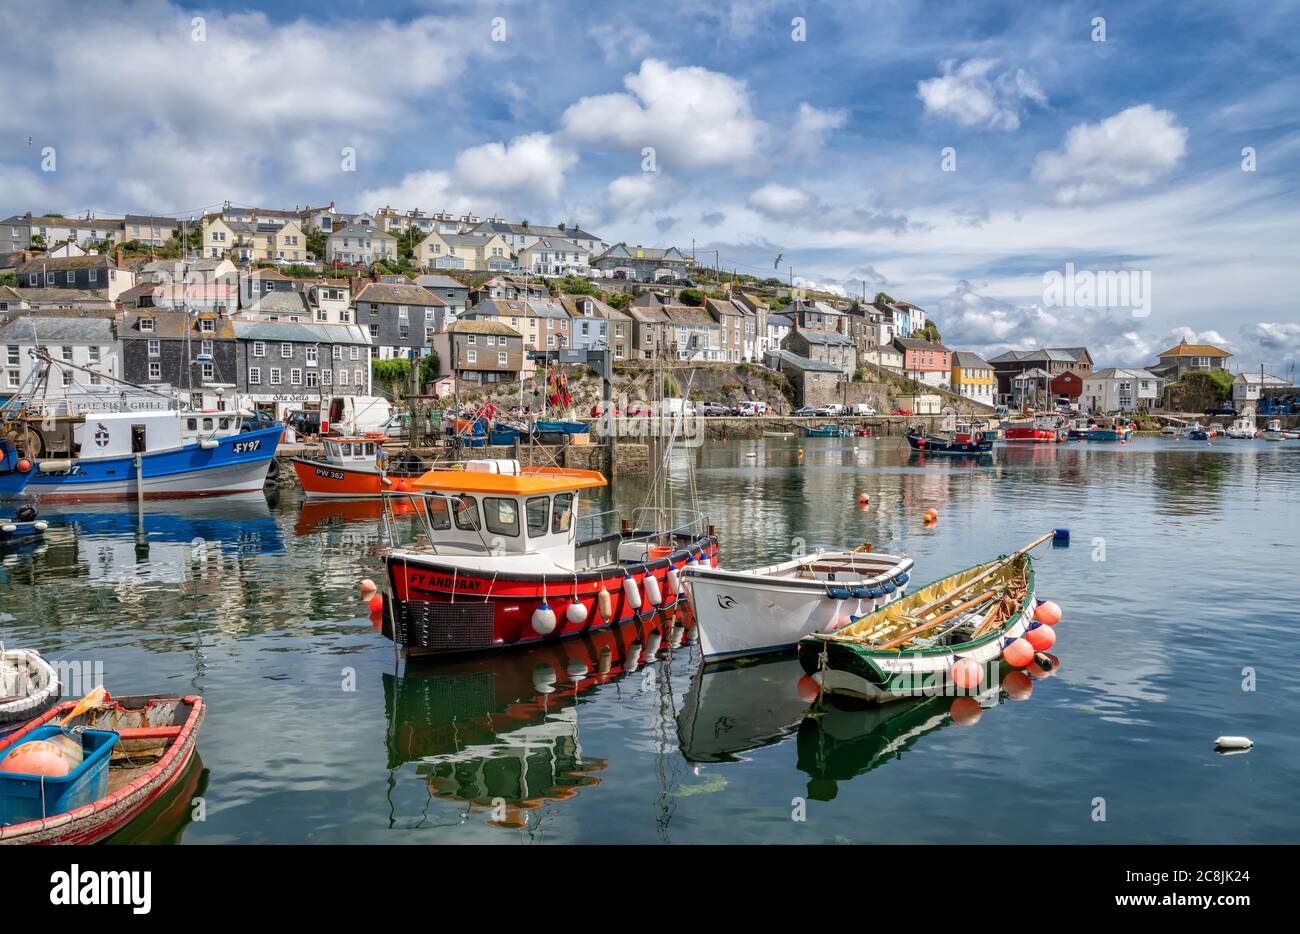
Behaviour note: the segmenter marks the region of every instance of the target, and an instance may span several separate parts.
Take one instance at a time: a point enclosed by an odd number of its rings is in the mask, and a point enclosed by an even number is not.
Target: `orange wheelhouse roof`
[[[548,467],[523,467],[519,475],[499,474],[466,470],[435,469],[427,472],[411,483],[417,489],[427,491],[521,496],[567,492],[608,485],[606,478],[598,471]]]

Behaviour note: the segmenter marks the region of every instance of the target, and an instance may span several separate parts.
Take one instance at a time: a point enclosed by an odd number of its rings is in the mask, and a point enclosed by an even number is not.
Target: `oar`
[[[76,704],[70,713],[59,721],[58,726],[63,730],[76,717],[102,704],[109,694],[101,684],[91,691]],[[69,761],[72,769],[80,765],[84,758],[84,751],[80,742],[65,734],[59,733],[48,741],[62,749]]]
[[[972,599],[968,600],[935,618],[927,621],[918,626],[906,631],[885,643],[872,647],[877,650],[886,650],[897,646],[924,632],[929,630],[997,595],[998,591],[994,590],[989,590]]]
[[[1044,535],[978,574],[959,587],[944,594],[927,604],[914,610],[911,615],[919,619],[939,606],[952,601],[953,597],[970,589],[976,584],[985,579],[1010,563],[1052,538],[1056,534],[1054,530]]]

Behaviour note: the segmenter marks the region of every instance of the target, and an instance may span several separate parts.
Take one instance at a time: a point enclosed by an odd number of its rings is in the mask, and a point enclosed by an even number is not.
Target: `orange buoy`
[[[926,511],[925,516],[930,519],[933,520],[937,519],[939,516],[938,510],[932,507]]]
[[[381,614],[383,610],[383,598],[381,594],[375,593],[370,598],[368,604],[371,614]]]
[[[17,463],[17,470],[22,473],[28,473],[32,468],[32,462],[26,458],[22,458]]]
[[[58,778],[66,776],[72,771],[72,765],[65,751],[56,744],[42,740],[32,740],[21,744],[9,752],[0,763],[0,771]]]
[[[798,680],[796,687],[799,698],[807,703],[815,702],[821,691],[820,686],[817,681],[810,676],[805,675]]]
[[[978,722],[982,714],[982,709],[978,702],[972,697],[963,696],[955,698],[950,708],[950,715],[954,723],[960,726],[971,726]]]
[[[797,456],[801,458],[804,456],[804,452],[802,448],[797,449]]]
[[[1056,634],[1052,627],[1039,623],[1031,626],[1025,633],[1025,638],[1036,651],[1045,651],[1051,648],[1056,640]]]
[[[864,506],[869,505],[870,501],[870,496],[865,492],[861,492],[858,498],[859,504]]]
[[[1052,601],[1046,601],[1038,604],[1035,610],[1035,617],[1036,621],[1048,626],[1055,626],[1062,619],[1062,612],[1060,606]]]
[[[1033,647],[1025,638],[1017,638],[1003,649],[1002,657],[1010,666],[1021,669],[1033,661],[1034,653]]]
[[[957,687],[968,690],[978,687],[983,679],[983,667],[972,658],[960,658],[954,662],[949,671],[950,678]]]
[[[1001,687],[1011,701],[1022,701],[1027,699],[1031,696],[1033,689],[1032,680],[1025,672],[1017,670],[1008,673],[1002,681]]]

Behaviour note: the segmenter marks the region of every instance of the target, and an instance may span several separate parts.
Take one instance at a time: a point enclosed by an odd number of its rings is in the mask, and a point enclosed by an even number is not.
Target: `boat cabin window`
[[[210,417],[205,417],[203,420],[203,430],[208,431],[212,430],[214,426],[214,420]]]
[[[187,419],[187,429],[191,431],[197,430],[198,426],[198,420],[192,417]]]
[[[494,534],[513,537],[517,537],[520,532],[518,505],[514,498],[485,497],[483,502],[486,526],[489,532]]]
[[[445,531],[451,529],[450,509],[447,500],[439,498],[430,498],[425,500],[426,514],[426,522],[431,531]]]
[[[479,516],[477,500],[466,494],[462,494],[455,500],[455,518],[457,527],[462,530],[471,531],[478,531],[481,527]]]
[[[526,502],[526,515],[528,536],[533,539],[547,534],[550,510],[550,498],[546,496],[529,498]]]
[[[572,509],[574,494],[570,493],[563,493],[555,495],[552,516],[552,533],[568,533],[572,519]]]
[[[228,417],[224,417],[219,420],[219,430],[228,430],[230,426],[230,420]]]

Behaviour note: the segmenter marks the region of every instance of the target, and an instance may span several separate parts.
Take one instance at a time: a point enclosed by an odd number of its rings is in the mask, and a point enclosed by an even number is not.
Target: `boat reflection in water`
[[[988,710],[1007,700],[1024,701],[1032,695],[1035,681],[1054,675],[1060,668],[1054,655],[1050,672],[1033,665],[1022,671],[1001,665],[999,686],[973,696],[939,695],[874,704],[833,696],[816,698],[816,684],[804,676],[797,659],[783,656],[763,663],[698,670],[678,719],[678,735],[683,756],[693,763],[743,762],[745,753],[796,738],[797,768],[808,775],[808,798],[824,801],[835,799],[839,782],[864,774],[902,755],[924,736],[952,724],[972,727]]]
[[[195,801],[205,795],[209,780],[209,770],[205,768],[196,750],[183,774],[168,792],[152,803],[125,827],[104,841],[105,845],[145,844],[156,845],[172,845],[181,843],[184,832],[195,818],[198,805]]]
[[[412,763],[432,797],[465,804],[468,813],[483,813],[494,826],[526,827],[529,813],[600,783],[607,760],[583,757],[579,736],[578,697],[654,662],[659,653],[693,639],[693,624],[684,608],[596,632],[514,652],[437,662],[409,661],[403,676],[383,675],[387,725],[386,744],[390,771]]]

